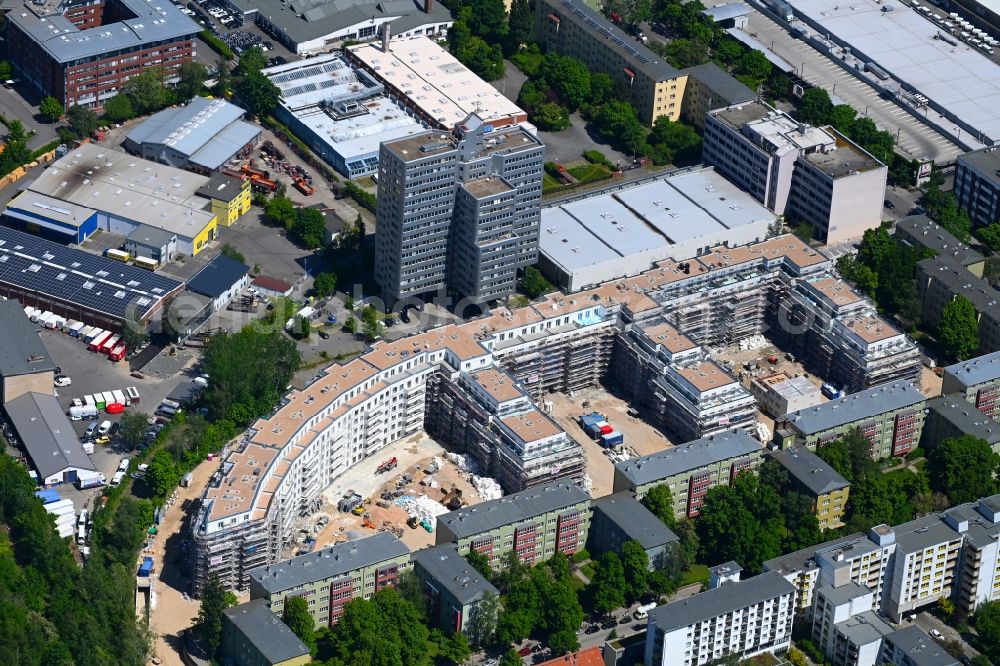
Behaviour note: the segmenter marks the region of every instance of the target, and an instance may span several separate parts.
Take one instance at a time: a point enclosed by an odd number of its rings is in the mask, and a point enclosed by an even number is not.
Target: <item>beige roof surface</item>
[[[811,287],[833,302],[835,306],[839,307],[863,301],[863,297],[859,294],[848,284],[842,280],[830,277],[808,283]]]
[[[642,329],[642,331],[649,340],[655,344],[663,346],[672,353],[678,353],[698,347],[692,340],[685,335],[681,333],[669,323],[664,322],[659,324]]]
[[[537,410],[531,410],[501,419],[503,424],[524,441],[529,443],[535,441],[562,433],[563,431],[556,423]]]
[[[860,337],[867,343],[874,343],[900,335],[899,331],[880,317],[876,315],[867,316],[849,320],[846,324],[849,329]]]
[[[712,361],[707,360],[697,365],[686,367],[676,368],[677,372],[695,387],[698,391],[707,391],[736,382],[734,378]]]
[[[526,394],[516,386],[511,376],[494,368],[487,368],[470,374],[470,378],[498,402],[505,402],[524,397]]]

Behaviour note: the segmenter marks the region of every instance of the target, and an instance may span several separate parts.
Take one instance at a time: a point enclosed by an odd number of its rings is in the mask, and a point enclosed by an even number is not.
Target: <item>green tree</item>
[[[619,100],[609,100],[600,108],[595,117],[595,123],[600,135],[620,147],[629,154],[636,155],[641,153],[646,144],[646,129],[639,120],[634,107],[627,102]]]
[[[160,67],[153,67],[144,70],[140,73],[129,78],[124,88],[124,92],[129,98],[133,109],[137,115],[143,115],[160,110],[170,102],[168,91],[164,84],[164,70]]]
[[[307,247],[315,249],[324,246],[327,235],[325,218],[321,212],[313,208],[303,207],[296,210],[296,217],[291,229],[292,234]]]
[[[972,623],[976,630],[979,640],[979,644],[987,653],[989,657],[995,661],[1000,661],[1000,601],[990,601],[979,606],[974,614]]]
[[[364,321],[362,328],[362,333],[369,342],[372,342],[381,338],[384,333],[384,326],[381,322],[375,321],[376,322]]]
[[[693,128],[683,123],[671,120],[666,116],[662,116],[656,120],[647,140],[654,151],[653,155],[658,163],[693,164],[700,160],[702,143],[702,139]]]
[[[755,474],[738,474],[729,486],[713,487],[705,497],[696,526],[703,557],[712,565],[735,559],[744,569],[754,573],[760,572],[763,562],[780,554],[784,521],[781,513],[780,498],[774,489],[761,483]]]
[[[850,135],[851,129],[857,115],[857,111],[850,104],[838,104],[833,107],[831,111],[831,123],[837,130],[846,135]]]
[[[524,577],[511,585],[506,592],[503,607],[498,617],[496,635],[499,644],[509,644],[518,642],[529,636],[534,629],[542,624],[542,604],[539,592],[534,581],[529,577]]]
[[[479,602],[474,605],[470,613],[469,623],[465,630],[473,647],[477,649],[483,648],[491,644],[496,630],[500,610],[499,597],[488,589],[483,594]]]
[[[283,621],[292,631],[313,653],[316,649],[316,637],[314,627],[314,621],[304,597],[296,596],[291,596],[285,598]]]
[[[549,85],[559,98],[562,103],[571,111],[575,110],[588,100],[591,93],[591,77],[590,70],[580,61],[570,57],[566,57],[550,52],[544,57],[540,71],[540,76]]]
[[[493,573],[489,560],[486,556],[471,548],[470,551],[464,556],[467,561],[479,574],[488,579],[492,577]]]
[[[243,76],[247,76],[253,73],[260,73],[267,65],[267,59],[262,49],[258,47],[254,47],[244,51],[239,57],[238,70],[239,74]]]
[[[814,511],[813,499],[801,493],[793,491],[787,491],[781,498],[781,509],[785,525],[785,532],[782,548],[784,552],[794,552],[822,542],[824,538]]]
[[[317,296],[324,297],[329,297],[335,293],[337,282],[337,274],[330,272],[321,272],[315,276],[314,280],[313,289]]]
[[[118,436],[129,450],[134,450],[141,444],[145,437],[145,433],[148,427],[147,422],[148,415],[141,412],[127,411],[121,415]]]
[[[684,69],[707,63],[709,59],[709,50],[707,45],[699,41],[683,38],[678,38],[666,44],[662,49],[662,53],[669,63],[680,69]]]
[[[503,0],[471,0],[468,7],[472,10],[468,16],[468,24],[472,34],[489,44],[500,44],[504,42],[508,32],[508,16]]]
[[[938,322],[938,337],[947,356],[960,360],[964,360],[972,356],[979,347],[979,330],[977,314],[971,301],[963,296],[959,295],[944,307]]]
[[[224,243],[220,250],[220,254],[233,260],[241,263],[246,264],[246,258],[235,246],[230,243]]]
[[[665,484],[659,484],[649,489],[642,500],[642,504],[661,520],[665,524],[672,529],[676,526],[676,519],[673,500],[669,487]]]
[[[346,332],[353,334],[357,334],[358,330],[358,321],[354,316],[349,316],[345,322],[343,327]]]
[[[630,540],[623,544],[621,550],[621,559],[624,570],[626,586],[625,591],[626,601],[631,603],[641,598],[648,591],[649,559],[645,550],[637,540]]]
[[[212,656],[216,655],[220,644],[224,610],[233,605],[234,597],[226,591],[218,577],[213,572],[201,591],[201,600],[199,612],[195,627],[195,631],[207,653]]]
[[[523,666],[524,663],[522,658],[518,655],[517,651],[512,648],[504,653],[499,662],[499,666]]]
[[[626,597],[625,592],[627,585],[623,562],[615,552],[608,552],[603,555],[597,563],[594,575],[588,587],[588,592],[593,609],[602,614],[606,615],[626,605]]]
[[[832,121],[833,104],[827,91],[822,88],[815,87],[805,90],[798,106],[797,117],[804,122],[814,125],[823,125],[828,124]]]
[[[735,71],[738,76],[746,77],[751,82],[755,84],[750,88],[757,90],[769,76],[772,70],[772,64],[761,51],[754,49],[746,49],[739,59]]]
[[[224,58],[219,58],[216,62],[216,72],[215,79],[214,94],[220,97],[226,97],[227,92],[231,90],[232,86],[232,78],[231,69],[228,61]]]
[[[236,93],[251,114],[258,117],[265,117],[273,110],[280,100],[281,90],[265,76],[258,71],[254,71],[244,77],[236,87]]]
[[[204,393],[203,400],[217,418],[229,417],[239,427],[245,426],[259,415],[267,413],[277,404],[294,372],[298,369],[301,359],[296,344],[276,330],[262,330],[252,324],[234,334],[222,333],[211,336],[204,353],[204,370],[212,379]]]
[[[13,67],[9,61],[5,60],[0,61],[0,80],[4,81],[13,79]]]
[[[118,93],[112,97],[105,103],[104,110],[105,117],[111,122],[116,123],[122,123],[132,118],[136,115],[132,107],[131,101],[128,96],[123,93]]]
[[[55,98],[51,96],[47,96],[40,101],[39,111],[43,117],[50,122],[55,122],[59,120],[65,112],[63,105]]]
[[[745,50],[742,44],[733,39],[724,39],[714,46],[713,54],[715,60],[725,66],[730,66],[735,65],[743,54]]]
[[[7,121],[6,125],[7,131],[7,140],[9,143],[22,142],[26,139],[26,133],[23,125],[21,121],[17,119],[12,119]]]
[[[851,282],[860,290],[866,294],[872,295],[876,292],[878,285],[878,274],[868,266],[858,261],[855,255],[851,254],[845,254],[837,259],[836,267],[839,273],[845,278]]]
[[[508,53],[515,53],[521,46],[530,42],[533,33],[535,18],[528,0],[512,0],[508,21],[508,33],[507,37]]]
[[[620,18],[622,23],[631,26],[636,25],[651,18],[652,14],[652,5],[651,0],[609,0],[606,6],[610,14],[617,14]]]
[[[608,74],[604,72],[593,72],[590,79],[591,85],[591,90],[588,102],[595,105],[602,104],[612,97],[615,89],[615,83]]]
[[[206,67],[201,63],[197,61],[189,61],[182,64],[178,71],[179,80],[176,86],[179,101],[186,101],[191,99],[200,93],[208,76]]]
[[[531,118],[534,123],[539,129],[549,132],[559,132],[568,128],[571,123],[568,111],[564,108],[553,102],[546,101],[534,108]]]
[[[532,299],[555,290],[554,286],[546,280],[539,270],[534,266],[528,266],[524,270],[520,283],[521,290]]]
[[[979,239],[993,252],[1000,252],[1000,223],[994,223],[994,224],[983,227],[978,230],[976,234]]]
[[[964,435],[957,438],[944,439],[927,454],[930,489],[944,493],[953,505],[969,502],[995,494],[999,490],[995,476],[1000,470],[1000,455],[995,454],[987,442],[970,435]]]
[[[81,106],[72,106],[67,113],[67,121],[71,130],[77,138],[84,138],[90,136],[99,125],[99,120],[96,114],[91,110]]]
[[[287,229],[291,228],[296,219],[296,209],[292,202],[286,198],[277,196],[268,201],[265,207],[265,215],[273,221],[282,225]]]
[[[146,475],[146,482],[158,498],[167,498],[177,485],[180,479],[181,475],[170,453],[161,449],[156,452],[150,462]]]
[[[439,629],[434,629],[431,633],[431,641],[437,645],[437,656],[453,664],[463,664],[471,657],[472,651],[467,636],[461,632],[454,632],[450,634],[446,634]]]

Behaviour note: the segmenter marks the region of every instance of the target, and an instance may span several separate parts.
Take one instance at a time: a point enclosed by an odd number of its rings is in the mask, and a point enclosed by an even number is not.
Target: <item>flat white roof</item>
[[[1000,105],[1000,66],[973,47],[953,37],[949,37],[957,46],[933,38],[941,29],[913,9],[897,0],[886,0],[879,5],[873,0],[854,0],[850,2],[832,3],[827,0],[787,0],[796,10],[809,17],[833,37],[851,45],[854,55],[866,61],[873,61],[895,78],[907,84],[992,140],[1000,140],[1000,118],[995,111]],[[882,11],[882,6],[891,7],[892,11]],[[940,9],[934,8],[935,13],[943,13]]]
[[[480,78],[434,41],[422,36],[411,38],[390,40],[388,53],[382,50],[381,41],[349,47],[349,51],[379,78],[403,93],[425,114],[450,129],[460,123],[471,113],[475,113],[486,122],[511,118],[526,120],[526,113],[490,84]]]
[[[540,249],[551,262],[571,272],[625,257],[635,256],[637,272],[648,268],[649,262],[671,257],[671,246],[696,239],[705,239],[700,245],[714,246],[732,239],[732,231],[750,225],[766,226],[774,221],[776,215],[710,168],[702,168],[654,179],[635,185],[618,185],[541,209]]]

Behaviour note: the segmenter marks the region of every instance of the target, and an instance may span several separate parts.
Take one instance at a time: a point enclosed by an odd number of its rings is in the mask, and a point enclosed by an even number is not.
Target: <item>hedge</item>
[[[214,51],[228,60],[234,59],[235,55],[231,49],[220,39],[206,29],[201,32],[200,36],[208,45]]]
[[[377,197],[354,184],[353,182],[345,181],[342,187],[343,191],[360,205],[375,213],[377,206]]]

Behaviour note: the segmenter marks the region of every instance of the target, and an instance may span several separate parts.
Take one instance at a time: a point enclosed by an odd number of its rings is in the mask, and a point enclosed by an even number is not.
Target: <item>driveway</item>
[[[37,96],[26,89],[26,84],[21,84],[16,90],[0,89],[0,114],[9,119],[18,118],[27,130],[37,132],[28,141],[28,146],[34,151],[57,138],[54,124],[42,122],[38,110],[38,101]]]
[[[930,636],[931,630],[937,630],[944,636],[943,640],[938,640],[942,645],[952,641],[959,641],[966,656],[973,658],[979,655],[979,652],[973,648],[957,630],[941,621],[941,620],[927,612],[923,612],[916,615],[912,622],[922,629],[922,630]]]

